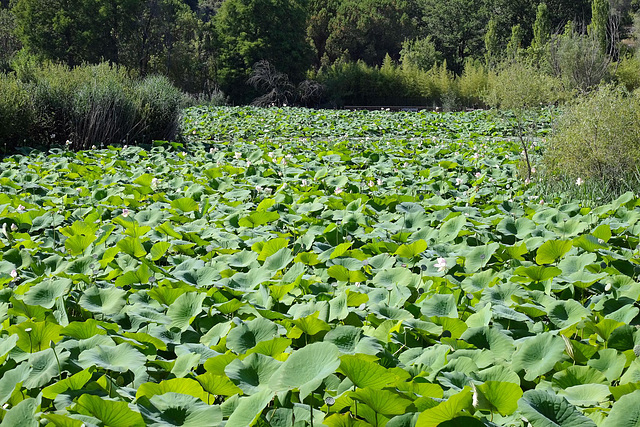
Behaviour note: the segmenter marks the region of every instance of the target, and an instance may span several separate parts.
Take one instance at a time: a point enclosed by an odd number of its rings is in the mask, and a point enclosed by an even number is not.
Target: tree
[[[487,31],[484,38],[486,52],[485,56],[486,64],[489,66],[493,66],[497,61],[499,54],[499,41],[497,31],[497,21],[495,18],[491,18],[488,25]]]
[[[265,59],[279,72],[286,74],[293,83],[301,81],[310,65],[311,59],[311,49],[306,40],[306,29],[307,11],[302,0],[225,0],[214,19],[214,22],[219,43],[218,60],[218,76],[222,89],[236,101],[247,102],[256,94],[251,92],[250,87],[246,84],[255,63]]]
[[[104,61],[125,66],[136,71],[143,76],[152,73],[168,75],[174,83],[189,91],[202,91],[213,75],[212,53],[213,47],[204,24],[189,5],[180,0],[17,0],[14,10],[17,22],[17,32],[27,51],[45,59],[64,62],[71,67],[85,62],[94,64]]]
[[[421,36],[432,35],[437,50],[442,53],[448,64],[454,72],[461,74],[465,59],[469,57],[482,58],[484,53],[484,35],[489,20],[484,0],[417,0],[421,17],[418,23],[418,31]]]
[[[335,15],[328,21],[328,34],[325,49],[331,61],[343,58],[354,61],[361,60],[370,65],[381,65],[387,53],[395,60],[399,59],[403,41],[414,38],[413,23],[408,12],[409,2],[402,0],[346,0],[339,3]]]
[[[511,37],[507,45],[507,55],[509,59],[516,59],[522,47],[524,36],[524,32],[519,24],[512,27]]]
[[[21,47],[19,40],[14,33],[16,28],[16,19],[11,10],[4,8],[0,8],[0,72],[4,71],[9,68],[9,63],[16,52],[18,52]]]
[[[597,39],[603,52],[607,52],[608,42],[608,30],[610,6],[609,0],[592,0],[592,18],[590,26],[588,28],[590,34]]]
[[[551,33],[551,23],[548,8],[544,2],[538,5],[536,16],[536,19],[534,23],[533,30],[534,36],[532,46],[534,50],[542,50],[549,40]]]
[[[417,39],[406,42],[402,44],[402,49],[400,53],[402,64],[411,66],[424,71],[432,69],[434,65],[441,60],[441,55],[436,49],[431,36],[427,36],[426,38]]]

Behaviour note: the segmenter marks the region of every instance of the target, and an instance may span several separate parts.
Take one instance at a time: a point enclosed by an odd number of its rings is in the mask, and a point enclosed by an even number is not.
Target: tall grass
[[[116,144],[145,144],[157,140],[175,139],[182,108],[191,102],[189,98],[171,84],[166,77],[152,76],[141,80],[130,77],[126,69],[103,64],[92,66],[82,66],[71,69],[61,65],[48,64],[41,66],[27,60],[17,66],[16,73],[0,76],[0,138],[7,151],[22,146],[48,146],[56,144],[66,144],[75,149],[84,149],[94,146],[104,146]]]

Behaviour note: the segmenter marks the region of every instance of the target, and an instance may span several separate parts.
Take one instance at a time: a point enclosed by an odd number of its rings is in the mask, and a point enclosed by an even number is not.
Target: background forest
[[[489,104],[492,81],[514,64],[536,74],[536,83],[545,87],[551,80],[549,103],[614,79],[632,90],[640,85],[640,65],[634,55],[634,17],[640,6],[636,0],[549,0],[544,3],[535,0],[122,0],[0,0],[0,69],[21,74],[46,61],[73,66],[106,62],[124,67],[133,78],[161,73],[181,89],[208,101],[236,104],[293,104],[336,107],[347,105],[422,105],[452,109]]]

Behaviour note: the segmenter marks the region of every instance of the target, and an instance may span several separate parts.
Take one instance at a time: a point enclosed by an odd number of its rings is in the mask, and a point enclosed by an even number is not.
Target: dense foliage
[[[105,61],[123,66],[143,77],[150,74],[164,74],[183,90],[208,96],[222,89],[233,103],[248,103],[274,91],[272,87],[257,87],[250,82],[258,64],[266,61],[295,88],[308,76],[318,82],[339,78],[338,84],[325,87],[320,96],[309,97],[305,85],[292,100],[302,105],[329,106],[340,96],[340,87],[358,88],[354,99],[368,104],[411,103],[427,106],[421,85],[404,85],[402,89],[408,95],[395,100],[393,96],[367,102],[366,86],[357,87],[359,76],[349,72],[335,74],[335,68],[352,69],[367,66],[376,79],[385,79],[382,68],[387,58],[404,68],[417,68],[426,73],[433,67],[444,67],[455,76],[462,76],[468,65],[482,61],[489,70],[504,61],[525,60],[534,64],[547,74],[561,73],[568,82],[582,78],[571,74],[581,69],[558,66],[558,51],[570,65],[572,48],[590,50],[584,58],[600,60],[598,53],[606,58],[599,74],[594,75],[596,84],[613,77],[618,67],[608,67],[610,62],[632,54],[630,40],[622,45],[621,40],[631,36],[633,17],[638,8],[638,2],[598,0],[590,1],[484,0],[181,0],[17,0],[0,4],[0,69],[9,70],[29,55],[71,66]],[[563,33],[567,25],[578,35],[561,49],[552,42],[552,36]],[[455,104],[450,96],[434,100],[439,106]],[[459,97],[457,108],[474,105]]]
[[[464,425],[468,426],[633,425],[640,400],[638,373],[638,236],[640,200],[630,193],[607,204],[588,209],[573,201],[541,200],[533,184],[525,185],[517,173],[521,158],[507,121],[497,121],[486,113],[461,114],[355,113],[293,109],[190,109],[182,128],[191,141],[184,152],[180,145],[71,152],[61,150],[4,158],[1,177],[0,292],[1,417],[3,425],[110,425],[415,426]],[[539,117],[541,136],[547,134],[549,115]]]
[[[17,74],[0,74],[0,140],[4,153],[13,152],[20,146],[45,147],[53,145],[66,145],[73,149],[86,149],[92,146],[104,147],[114,144],[150,144],[155,140],[176,139],[179,119],[183,108],[192,101],[164,76],[148,76],[143,79],[134,79],[128,76],[125,69],[112,67],[104,63],[96,66],[83,66],[70,69],[62,65],[50,65],[42,66],[28,61],[20,67]]]

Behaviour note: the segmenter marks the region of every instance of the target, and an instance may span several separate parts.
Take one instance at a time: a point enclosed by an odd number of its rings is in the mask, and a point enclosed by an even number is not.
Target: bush
[[[0,141],[3,145],[3,151],[7,151],[8,148],[22,144],[29,137],[28,130],[34,128],[34,108],[29,93],[24,84],[13,75],[0,74]]]
[[[614,192],[625,190],[638,184],[638,161],[640,161],[640,97],[636,94],[630,95],[622,89],[609,86],[604,86],[592,93],[576,99],[561,117],[544,153],[545,176],[547,181],[593,180],[601,183]]]
[[[569,27],[564,34],[554,37],[549,44],[547,62],[553,74],[557,77],[562,79],[566,87],[584,92],[591,90],[609,77],[608,72],[610,57],[602,51],[600,41],[593,35],[587,35],[581,34]]]
[[[167,78],[155,76],[139,80],[129,77],[126,69],[105,64],[78,67],[71,69],[61,65],[49,64],[37,67],[27,58],[19,62],[13,85],[21,87],[27,99],[14,113],[30,124],[21,128],[24,138],[18,139],[2,135],[5,142],[14,148],[25,143],[29,145],[42,145],[63,144],[69,141],[72,148],[77,149],[123,143],[137,144],[150,143],[154,140],[169,140],[176,136],[180,112],[189,102],[189,98],[171,84]],[[10,120],[0,116],[2,129],[15,129],[15,119]],[[5,81],[12,78],[4,76]]]
[[[614,76],[617,83],[625,87],[630,92],[640,88],[640,59],[637,57],[624,57],[614,66]]]
[[[566,97],[562,82],[557,78],[548,75],[533,65],[520,61],[504,63],[488,75],[487,84],[487,89],[482,98],[487,105],[495,108],[510,109],[533,108],[554,104],[563,101]]]
[[[468,107],[479,108],[485,104],[481,96],[486,92],[488,83],[488,72],[485,66],[480,61],[474,60],[468,60],[465,65],[462,75],[457,79],[461,103]]]

